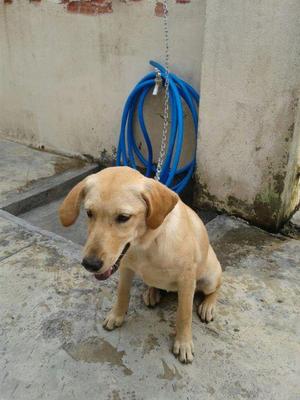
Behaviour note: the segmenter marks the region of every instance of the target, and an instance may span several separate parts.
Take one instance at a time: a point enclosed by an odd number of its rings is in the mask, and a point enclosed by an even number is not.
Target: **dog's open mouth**
[[[105,280],[107,279],[114,273],[118,270],[120,263],[122,259],[128,250],[130,246],[130,243],[127,243],[121,253],[119,257],[113,266],[111,266],[108,270],[103,273],[95,273],[94,275],[97,280]]]

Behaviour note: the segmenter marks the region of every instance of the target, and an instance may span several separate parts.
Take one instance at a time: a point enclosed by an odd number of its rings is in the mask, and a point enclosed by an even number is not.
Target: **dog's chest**
[[[140,276],[147,285],[169,291],[177,291],[177,278],[178,274],[177,270],[176,265],[172,260],[168,260],[166,255],[162,256],[157,252],[150,253],[146,252],[145,254],[140,256],[136,257],[131,267],[135,272],[139,276]]]

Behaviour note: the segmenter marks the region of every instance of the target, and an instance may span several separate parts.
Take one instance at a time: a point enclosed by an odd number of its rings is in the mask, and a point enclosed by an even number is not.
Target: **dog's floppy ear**
[[[179,199],[178,195],[172,191],[164,185],[152,179],[148,179],[147,185],[147,189],[141,194],[147,206],[146,221],[147,226],[151,229],[155,229],[159,227],[163,222],[166,216],[170,213],[177,203]]]
[[[68,194],[61,205],[59,209],[59,214],[60,220],[63,226],[67,227],[73,224],[76,220],[79,214],[80,209],[80,205],[84,195],[85,179],[76,185]]]

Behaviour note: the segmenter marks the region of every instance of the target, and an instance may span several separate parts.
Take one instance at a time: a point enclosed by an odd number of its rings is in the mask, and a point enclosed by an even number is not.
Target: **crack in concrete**
[[[6,256],[0,257],[0,262],[1,262],[11,257],[12,257],[26,249],[30,247],[34,244],[34,241],[30,243],[30,244],[23,247]]]

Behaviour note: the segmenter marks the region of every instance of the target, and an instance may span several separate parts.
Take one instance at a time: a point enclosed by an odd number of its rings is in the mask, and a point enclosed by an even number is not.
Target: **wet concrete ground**
[[[201,323],[195,312],[193,318],[193,333],[196,355],[192,365],[181,365],[171,353],[176,307],[176,294],[164,294],[161,304],[155,309],[147,309],[140,298],[144,285],[137,279],[134,284],[129,312],[124,326],[112,332],[104,331],[101,324],[114,299],[118,275],[103,283],[94,280],[80,265],[80,247],[58,236],[42,231],[0,210],[0,355],[1,400],[68,399],[110,400],[129,399],[249,399],[296,400],[300,399],[299,314],[300,243],[296,240],[268,234],[237,220],[219,216],[207,224],[212,242],[225,269],[224,279],[215,320],[208,325]],[[196,295],[195,308],[199,299]]]

